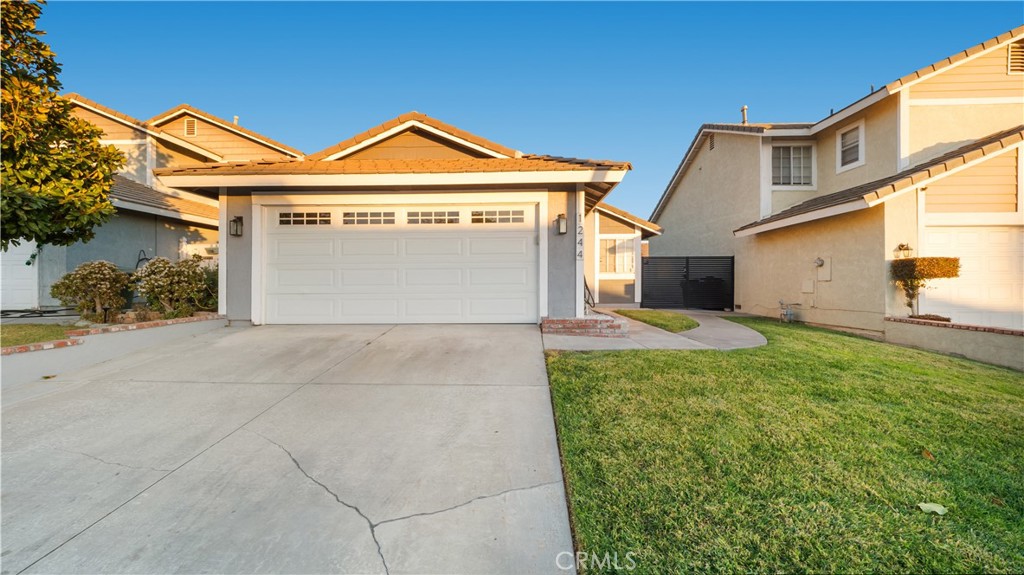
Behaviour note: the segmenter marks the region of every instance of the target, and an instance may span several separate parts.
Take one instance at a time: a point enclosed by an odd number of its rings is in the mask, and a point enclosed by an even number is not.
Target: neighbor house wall
[[[867,331],[881,335],[883,328],[887,272],[883,255],[884,209],[880,206],[855,212],[744,237],[737,240],[736,269],[736,299],[738,311],[777,318],[780,300],[801,305],[795,309],[798,321]],[[817,258],[822,258],[826,264],[819,268],[814,263]]]
[[[760,138],[756,136],[721,133],[715,133],[715,150],[710,150],[706,140],[670,196],[660,215],[655,222],[664,228],[662,235],[649,239],[650,256],[729,256],[735,254],[733,230],[759,219],[760,174],[758,169],[761,151]]]
[[[921,244],[920,229],[918,223],[920,194],[915,190],[910,190],[888,200],[881,206],[873,209],[881,209],[884,214],[884,241],[879,259],[884,261],[884,268],[886,276],[884,292],[884,299],[887,316],[909,316],[910,310],[906,304],[904,292],[891,282],[889,273],[891,262],[895,258],[894,249],[901,244],[906,244],[918,251],[914,255],[920,255]]]
[[[182,114],[167,122],[160,124],[160,129],[174,136],[211,151],[223,157],[228,161],[251,160],[270,158],[291,158],[279,150],[259,143],[230,131],[202,118],[186,114]],[[186,136],[184,126],[186,117],[196,119],[197,129],[195,136]]]
[[[179,221],[145,213],[121,210],[108,222],[96,229],[96,236],[89,242],[79,242],[67,247],[48,246],[41,252],[40,305],[59,305],[58,301],[49,295],[50,287],[64,275],[86,262],[105,260],[128,272],[134,271],[141,257],[149,258],[162,257],[177,261],[179,257],[179,243],[182,237],[191,242],[214,243],[218,241],[218,230],[211,228],[184,224]]]
[[[820,132],[817,138],[817,196],[830,194],[889,176],[898,171],[898,98],[890,96],[843,121]],[[864,140],[861,144],[865,163],[858,167],[837,172],[836,143],[839,134],[848,130],[863,119],[864,125]]]

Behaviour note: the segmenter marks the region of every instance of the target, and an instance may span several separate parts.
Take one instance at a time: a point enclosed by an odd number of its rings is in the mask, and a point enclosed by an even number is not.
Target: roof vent
[[[1024,74],[1024,40],[1021,40],[1009,45],[1008,54],[1008,74]]]
[[[239,122],[239,117],[238,115],[234,115],[233,118],[233,124],[237,126]]]
[[[716,134],[712,133],[709,136],[709,151],[715,149],[715,135]]]
[[[741,107],[742,118],[742,122],[743,126],[748,124],[748,120],[747,116],[748,106],[745,105]]]
[[[184,123],[184,136],[189,137],[195,137],[197,134],[197,122],[195,118],[185,118]]]

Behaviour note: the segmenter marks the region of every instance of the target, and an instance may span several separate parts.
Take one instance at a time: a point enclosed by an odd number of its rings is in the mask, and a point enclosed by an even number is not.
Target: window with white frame
[[[635,239],[631,238],[627,239],[600,239],[600,272],[611,274],[630,274],[634,273],[635,267]]]
[[[810,187],[814,185],[813,147],[809,145],[772,146],[772,186],[805,186]]]
[[[837,173],[863,165],[865,161],[864,121],[862,120],[855,124],[842,128],[836,132],[836,163]]]

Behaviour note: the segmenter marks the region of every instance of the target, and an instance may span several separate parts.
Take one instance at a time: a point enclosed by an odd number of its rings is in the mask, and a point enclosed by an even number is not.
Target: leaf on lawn
[[[991,497],[991,502],[995,505],[999,507],[1004,507],[1005,503],[1001,498],[997,497]]]
[[[921,454],[924,458],[929,459],[927,460],[935,461],[936,459],[932,453],[927,449],[923,447]]]
[[[947,513],[947,508],[939,504],[931,503],[919,503],[918,506],[921,510],[927,513],[934,513],[939,515],[943,515]]]

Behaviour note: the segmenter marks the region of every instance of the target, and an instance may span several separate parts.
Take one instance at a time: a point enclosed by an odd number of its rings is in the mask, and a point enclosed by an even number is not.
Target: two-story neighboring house
[[[1021,196],[1024,93],[1024,27],[1019,27],[905,76],[817,122],[800,124],[747,123],[702,125],[650,218],[667,230],[650,241],[651,256],[735,256],[735,309],[752,314],[778,316],[781,302],[795,303],[799,320],[861,331],[881,337],[896,326],[885,318],[906,316],[910,312],[888,274],[895,247],[908,243],[914,256],[957,256],[962,263],[960,278],[933,281],[921,297],[919,313],[947,316],[955,323],[1013,330],[1024,329],[1024,205]]]
[[[175,260],[195,252],[209,259],[216,259],[219,219],[219,201],[216,196],[193,193],[164,186],[153,176],[154,169],[262,159],[280,160],[302,158],[301,152],[238,125],[189,106],[184,104],[162,113],[147,121],[141,121],[77,94],[66,94],[75,115],[103,129],[102,143],[113,145],[124,154],[126,162],[120,173],[115,176],[110,198],[117,210],[116,215],[97,230],[94,240],[65,247],[47,246],[40,250],[32,242],[25,242],[2,254],[3,277],[1,302],[4,310],[28,309],[59,304],[49,293],[50,286],[63,275],[87,261],[107,260],[126,270],[132,270],[149,259],[160,256]]]

